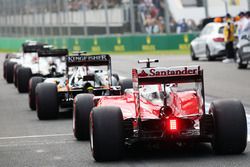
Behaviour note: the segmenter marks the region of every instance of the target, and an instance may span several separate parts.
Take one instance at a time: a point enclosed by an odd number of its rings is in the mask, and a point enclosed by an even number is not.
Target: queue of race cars
[[[239,154],[245,151],[247,143],[247,125],[244,107],[240,101],[236,100],[220,100],[212,102],[208,112],[205,111],[205,92],[204,88],[203,71],[201,67],[197,65],[189,66],[153,67],[151,63],[158,63],[156,59],[139,60],[138,63],[145,64],[140,68],[134,68],[131,73],[131,79],[120,79],[118,74],[112,73],[111,56],[106,54],[92,55],[82,52],[78,52],[70,54],[67,49],[54,49],[46,44],[32,41],[27,41],[22,45],[23,51],[22,53],[7,54],[3,65],[4,77],[8,83],[14,83],[20,93],[28,92],[29,98],[29,106],[31,110],[36,110],[37,116],[39,120],[56,119],[60,111],[64,108],[69,108],[73,110],[73,134],[77,140],[89,140],[93,158],[97,161],[106,161],[119,160],[123,157],[124,148],[140,142],[144,142],[148,144],[155,143],[184,143],[206,142],[211,143],[214,152],[218,154]]]

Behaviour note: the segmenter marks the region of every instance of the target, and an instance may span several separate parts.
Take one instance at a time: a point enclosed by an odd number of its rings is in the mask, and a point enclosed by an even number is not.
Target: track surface
[[[89,142],[77,142],[72,135],[72,122],[71,113],[61,113],[60,118],[54,121],[39,121],[36,116],[36,113],[29,110],[28,105],[28,94],[19,94],[12,84],[8,84],[2,78],[2,67],[0,70],[0,92],[1,90],[0,100],[0,167],[6,167],[25,166],[29,167],[34,166],[52,167],[56,166],[60,167],[75,166],[132,166],[169,166],[173,167],[182,166],[190,166],[194,167],[203,166],[228,166],[249,166],[250,161],[249,146],[245,150],[244,154],[240,155],[218,156],[214,155],[209,144],[200,144],[188,147],[181,147],[154,149],[150,148],[130,149],[126,151],[124,159],[120,162],[104,163],[96,163],[92,158],[89,146]],[[203,60],[196,62],[192,62],[188,56],[153,56],[133,55],[112,56],[113,70],[122,76],[126,77],[130,77],[132,67],[138,67],[137,60],[147,58],[156,58],[160,59],[159,66],[183,65],[200,64],[205,71],[205,88],[207,100],[209,102],[215,99],[224,98],[239,98],[244,104],[248,114],[250,106],[250,67],[246,70],[239,70],[232,64],[223,64],[219,61],[209,62]],[[3,61],[3,57],[1,54],[0,59],[1,67]]]

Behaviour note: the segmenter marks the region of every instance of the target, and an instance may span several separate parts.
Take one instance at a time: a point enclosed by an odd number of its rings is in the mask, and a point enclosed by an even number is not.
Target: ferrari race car
[[[96,161],[101,161],[118,160],[122,158],[124,146],[133,144],[139,142],[145,142],[149,144],[152,142],[164,142],[168,143],[177,142],[207,142],[212,143],[213,150],[219,154],[237,154],[241,153],[245,150],[247,142],[247,125],[245,111],[243,105],[237,100],[220,100],[212,102],[208,113],[205,110],[205,98],[204,93],[203,70],[198,66],[155,67],[150,67],[150,63],[156,60],[148,60],[144,61],[139,61],[147,63],[147,68],[132,69],[133,89],[126,89],[124,95],[112,96],[94,97],[89,94],[84,94],[80,97],[76,96],[74,109],[79,113],[79,117],[83,117],[90,113],[89,121],[90,143],[92,154]],[[85,123],[81,122],[82,129],[84,129]]]
[[[36,103],[37,115],[40,120],[49,119],[54,119],[58,117],[59,107],[64,108],[73,108],[73,103],[74,98],[77,94],[84,93],[91,93],[95,95],[108,95],[112,93],[116,93],[120,91],[117,87],[117,75],[112,76],[111,63],[111,59],[109,55],[95,55],[77,54],[73,54],[75,55],[66,56],[66,76],[57,79],[53,78],[46,79],[43,83],[38,84],[36,88]],[[107,67],[107,73],[102,69],[98,69],[97,67],[103,68]]]
[[[35,91],[37,84],[42,83],[46,78],[50,78],[54,80],[59,80],[65,76],[66,69],[65,60],[66,55],[68,55],[68,50],[66,49],[44,49],[38,51],[38,58],[39,60],[43,58],[46,59],[49,63],[47,68],[49,71],[50,72],[46,75],[36,76],[31,77],[31,78],[29,81],[29,91],[28,89],[29,95],[29,106],[31,110],[36,110],[36,95]]]
[[[249,63],[250,59],[250,32],[244,32],[241,36],[241,38],[240,38],[236,48],[236,62],[238,65],[238,69],[246,69]]]

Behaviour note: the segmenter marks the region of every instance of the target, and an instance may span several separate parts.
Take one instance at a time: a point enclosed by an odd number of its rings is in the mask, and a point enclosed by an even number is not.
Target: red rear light
[[[169,118],[168,120],[167,118],[166,130],[170,132],[175,132],[179,130],[179,123],[177,122],[179,122],[177,118]]]
[[[213,41],[216,42],[224,42],[224,38],[220,37],[216,38],[213,38]]]
[[[169,126],[170,130],[177,130],[177,121],[175,119],[171,119],[173,120],[170,120],[170,125]]]

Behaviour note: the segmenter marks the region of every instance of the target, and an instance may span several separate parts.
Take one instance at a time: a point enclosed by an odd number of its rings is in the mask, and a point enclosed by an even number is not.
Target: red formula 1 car
[[[150,62],[156,62],[152,60],[140,61],[147,63],[147,68],[133,69],[132,71],[133,89],[127,89],[124,95],[118,96],[109,96],[91,99],[88,95],[84,95],[84,99],[76,103],[85,105],[84,111],[91,109],[90,120],[90,143],[93,156],[96,161],[119,160],[122,156],[123,149],[126,144],[131,144],[141,141],[148,143],[157,141],[166,142],[210,142],[215,152],[221,154],[235,154],[242,153],[245,149],[247,142],[247,127],[245,111],[243,105],[237,100],[221,100],[212,102],[208,113],[205,109],[204,85],[203,80],[203,70],[198,66],[158,67],[150,67]]]

